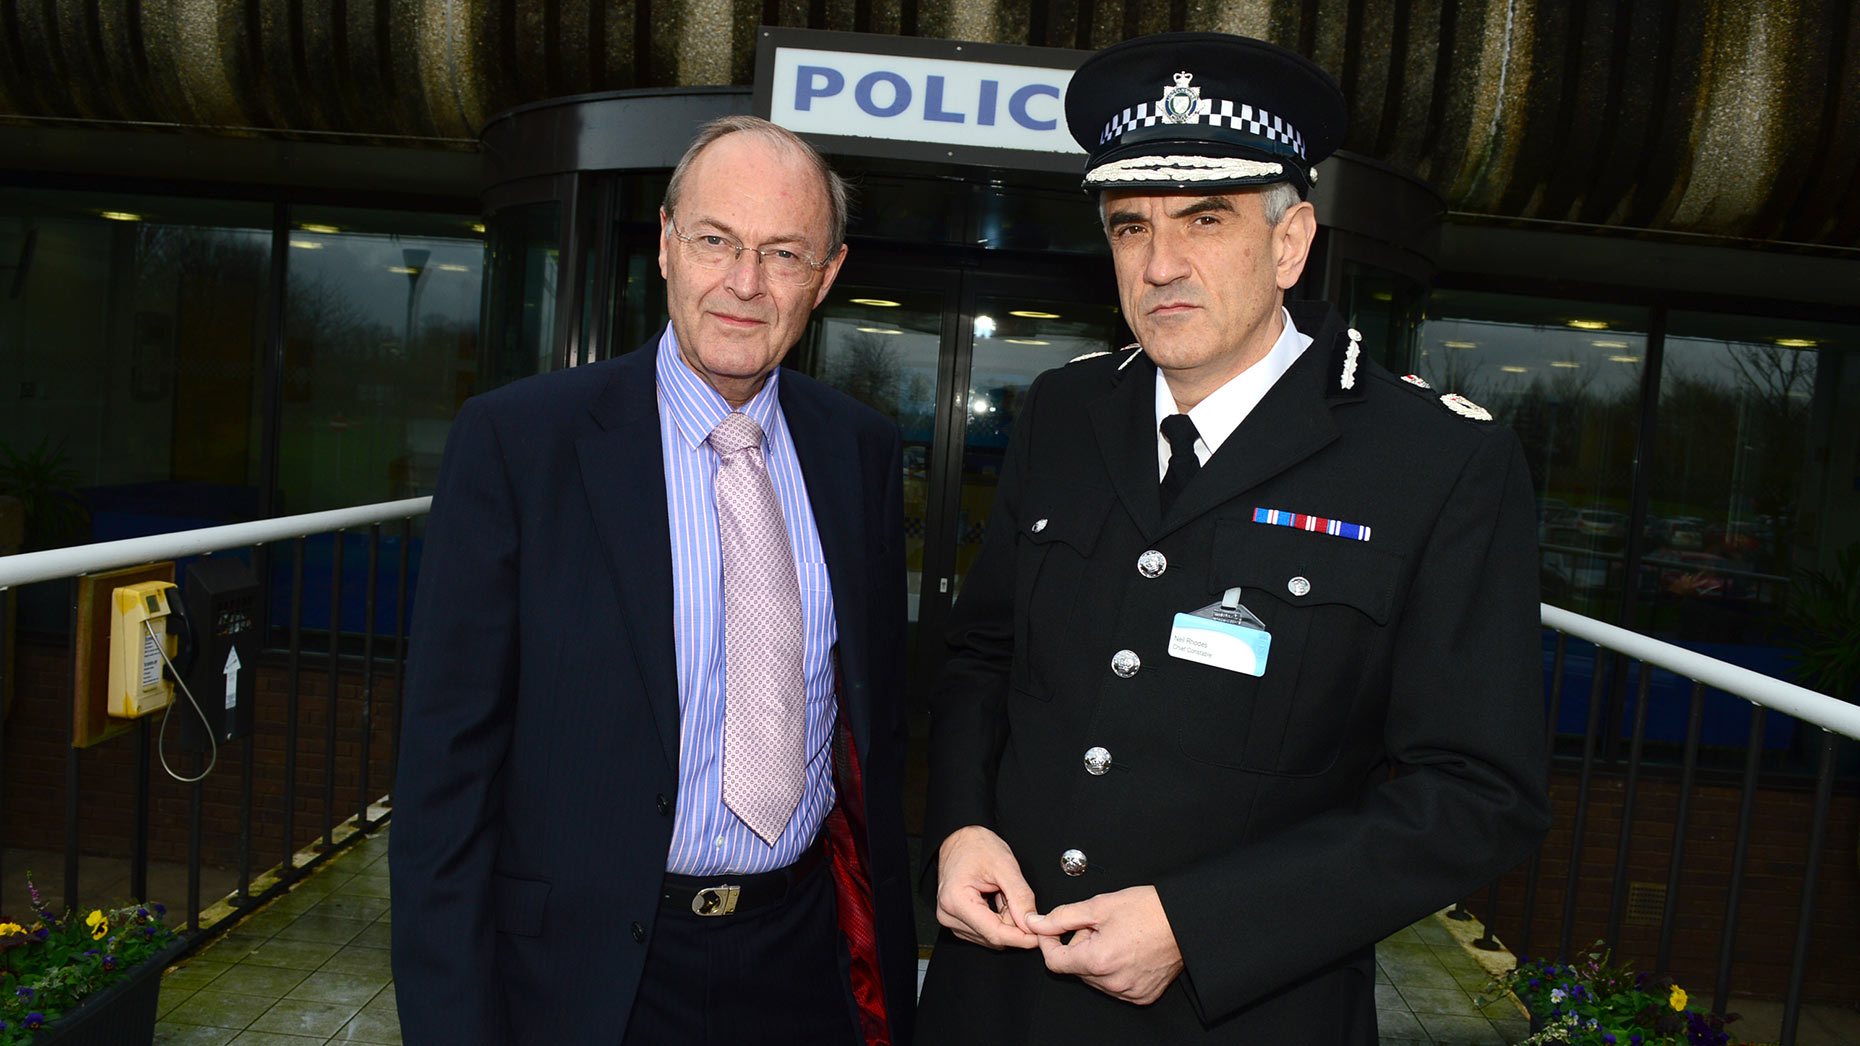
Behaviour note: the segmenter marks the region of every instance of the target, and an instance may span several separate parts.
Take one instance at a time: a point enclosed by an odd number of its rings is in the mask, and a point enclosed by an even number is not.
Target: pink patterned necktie
[[[721,457],[715,483],[724,603],[725,698],[723,800],[757,835],[773,846],[803,797],[806,695],[803,672],[803,612],[787,529],[761,453],[763,432],[754,420],[740,412],[731,412],[716,427],[707,439]]]

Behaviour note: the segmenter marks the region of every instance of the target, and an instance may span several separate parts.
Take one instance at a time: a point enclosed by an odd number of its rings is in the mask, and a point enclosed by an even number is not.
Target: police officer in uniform
[[[942,925],[920,1004],[920,1043],[1203,1043],[1374,1044],[1374,942],[1482,886],[1529,855],[1546,829],[1535,533],[1529,476],[1517,440],[1475,404],[1379,367],[1327,303],[1283,301],[1302,272],[1317,225],[1306,194],[1344,131],[1346,108],[1336,83],[1306,59],[1264,42],[1219,34],[1172,34],[1131,40],[1095,54],[1078,69],[1065,100],[1070,130],[1089,154],[1084,187],[1096,194],[1135,345],[1047,372],[1033,383],[1015,426],[982,553],[954,609],[949,667],[933,698],[925,877]]]

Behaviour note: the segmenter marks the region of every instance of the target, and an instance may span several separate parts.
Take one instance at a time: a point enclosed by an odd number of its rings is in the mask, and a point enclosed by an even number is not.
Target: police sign
[[[1086,52],[886,36],[764,27],[759,32],[755,101],[755,113],[813,140],[827,152],[1072,172],[1079,169],[1081,151],[1066,130],[1062,99],[1072,71]]]

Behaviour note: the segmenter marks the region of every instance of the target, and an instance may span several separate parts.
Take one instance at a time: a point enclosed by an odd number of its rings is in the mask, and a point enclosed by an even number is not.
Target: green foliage
[[[87,996],[122,979],[129,971],[176,939],[174,931],[163,922],[165,908],[158,904],[130,904],[110,909],[93,909],[81,918],[69,913],[61,920],[44,906],[28,875],[33,914],[25,921],[0,917],[0,1046],[28,1046],[36,1037],[37,1029],[55,1020]]]
[[[1516,967],[1488,984],[1482,1005],[1508,991],[1515,995],[1541,1024],[1542,1029],[1524,1042],[1528,1044],[1566,1044],[1570,1046],[1724,1046],[1732,1041],[1723,1026],[1738,1019],[1736,1013],[1719,1017],[1690,1008],[1687,994],[1668,977],[1633,972],[1627,963],[1611,963],[1609,950],[1599,940],[1587,955],[1567,964],[1553,959],[1521,959]]]
[[[27,551],[58,547],[83,541],[88,536],[89,510],[72,489],[83,477],[71,465],[61,442],[54,446],[48,434],[42,437],[35,448],[23,454],[4,444],[0,444],[0,494],[13,496],[22,502],[26,523],[26,531],[23,549]]]
[[[1796,671],[1798,678],[1837,697],[1853,701],[1860,686],[1860,542],[1839,551],[1834,571],[1800,570],[1788,614],[1788,622],[1799,634]]]

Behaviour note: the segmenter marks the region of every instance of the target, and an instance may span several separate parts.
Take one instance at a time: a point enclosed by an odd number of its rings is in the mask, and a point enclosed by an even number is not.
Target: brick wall
[[[1738,915],[1730,980],[1732,993],[1781,999],[1786,993],[1801,906],[1814,795],[1812,781],[1797,787],[1774,785],[1761,789],[1756,799]],[[1695,788],[1682,858],[1671,969],[1679,984],[1708,1005],[1716,977],[1732,868],[1741,790],[1735,785],[1706,785]],[[1804,984],[1805,1000],[1850,1005],[1860,1000],[1860,871],[1855,843],[1860,836],[1860,798],[1851,782],[1837,784],[1824,840]],[[1560,941],[1579,780],[1573,771],[1552,774],[1553,826],[1544,845],[1528,944],[1521,925],[1527,869],[1517,869],[1500,881],[1494,923],[1498,937],[1512,950],[1554,955]],[[1578,860],[1571,953],[1581,955],[1607,931],[1626,789],[1624,775],[1593,776]],[[1665,889],[1679,793],[1677,779],[1650,779],[1642,772],[1629,842],[1626,881]],[[1659,925],[1636,925],[1626,919],[1614,953],[1642,971],[1653,971],[1658,949]],[[1484,918],[1491,904],[1483,891],[1466,904]],[[1653,893],[1653,917],[1658,918],[1658,893]]]
[[[231,868],[238,864],[243,776],[246,760],[253,762],[252,865],[255,874],[322,836],[325,820],[328,678],[319,664],[298,673],[292,840],[283,840],[290,675],[284,658],[266,656],[258,668],[254,738],[221,746],[217,765],[202,784],[202,862]],[[5,786],[0,797],[0,842],[8,848],[64,850],[65,788],[71,666],[67,649],[21,639],[18,649],[19,684],[0,754]],[[150,768],[150,853],[157,861],[186,861],[193,787],[176,781],[162,771],[155,747],[160,715],[147,719],[146,739],[140,729],[79,751],[79,847],[86,854],[128,856],[133,838],[137,746],[146,743]],[[358,659],[344,662],[337,681],[334,821],[353,818],[361,800],[363,678]],[[392,665],[380,665],[374,677],[367,799],[388,793],[395,699]],[[169,723],[168,763],[179,773],[191,777],[202,763],[176,743],[179,722]],[[175,719],[192,711],[177,706]]]

